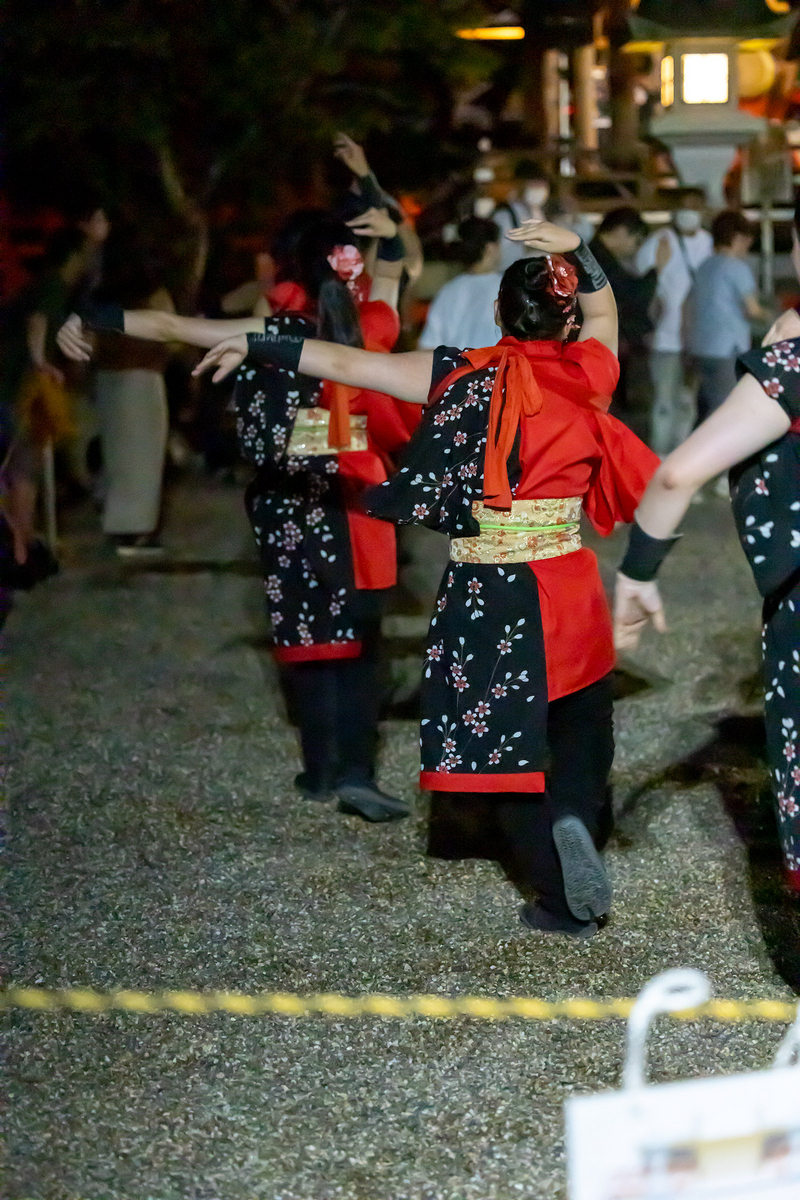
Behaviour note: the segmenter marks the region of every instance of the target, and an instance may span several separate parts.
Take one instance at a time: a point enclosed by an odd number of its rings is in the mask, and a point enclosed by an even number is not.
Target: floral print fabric
[[[800,417],[800,338],[747,353],[739,358],[739,373],[751,372],[771,398],[779,402],[793,422],[793,430],[730,472],[733,508],[739,536],[764,600],[763,646],[768,767],[776,800],[778,825],[787,867],[800,887],[800,429],[794,427]]]
[[[283,369],[254,365],[246,360],[238,372],[234,394],[240,451],[258,469],[246,493],[246,504],[260,553],[276,657],[289,661],[295,659],[356,656],[360,649],[350,537],[346,511],[344,482],[340,476],[338,455],[285,456],[298,411],[318,406],[323,383]],[[266,333],[315,336],[314,324],[299,316],[279,316],[265,321]]]
[[[421,784],[434,790],[480,790],[507,791],[543,791],[546,745],[547,683],[536,577],[526,564],[507,568],[487,564],[451,563],[443,578],[429,632],[423,682],[423,719],[421,727]]]

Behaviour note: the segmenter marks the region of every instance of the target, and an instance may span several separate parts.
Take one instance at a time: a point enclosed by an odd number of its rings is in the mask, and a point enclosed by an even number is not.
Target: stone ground
[[[690,964],[709,973],[717,996],[787,998],[800,988],[800,927],[779,896],[774,835],[761,792],[757,598],[724,501],[710,500],[689,513],[688,535],[663,572],[671,632],[648,640],[621,672],[615,788],[619,825],[607,854],[617,896],[611,924],[587,946],[530,934],[517,922],[517,895],[489,861],[442,862],[425,858],[425,803],[415,789],[416,730],[412,719],[386,721],[380,780],[416,806],[412,821],[379,828],[296,799],[291,784],[298,757],[264,645],[259,590],[238,490],[187,478],[172,491],[167,532],[169,559],[156,569],[122,566],[102,554],[91,513],[69,517],[61,576],[20,599],[8,622],[7,706],[10,754],[10,981],[47,987],[164,988],[617,997],[632,995],[659,969]],[[44,1014],[6,1013],[12,1105],[3,1195],[12,1200],[539,1200],[565,1196],[562,1104],[569,1093],[618,1087],[623,1048],[621,1023],[426,1021]],[[783,1027],[662,1023],[652,1038],[651,1068],[657,1080],[767,1066]],[[417,647],[401,639],[420,624],[399,613],[391,646],[407,678]],[[601,548],[609,576],[621,553],[620,534]]]

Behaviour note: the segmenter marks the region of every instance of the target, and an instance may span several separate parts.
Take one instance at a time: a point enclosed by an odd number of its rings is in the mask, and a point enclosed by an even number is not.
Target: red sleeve
[[[593,337],[585,341],[571,343],[565,348],[563,358],[577,362],[583,370],[592,389],[602,396],[612,396],[619,380],[620,369],[617,357],[605,346]]]
[[[364,301],[358,306],[365,348],[374,351],[391,351],[396,343],[400,332],[400,323],[397,311],[384,301]]]
[[[609,536],[617,522],[630,523],[647,486],[661,460],[640,439],[621,422],[608,414],[597,412],[595,416],[601,451],[601,458],[585,498],[583,507],[593,526],[603,536]]]

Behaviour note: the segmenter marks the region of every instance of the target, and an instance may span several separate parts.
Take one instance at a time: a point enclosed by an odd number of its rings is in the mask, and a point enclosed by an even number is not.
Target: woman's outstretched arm
[[[240,334],[264,332],[264,318],[255,317],[221,320],[182,316],[174,313],[150,310],[116,310],[120,314],[115,330],[133,337],[162,342],[179,342],[205,349],[215,346],[224,339]],[[92,356],[93,344],[87,339],[85,329],[86,324],[78,314],[72,314],[62,326],[57,336],[58,345],[67,358],[77,361],[88,361]],[[108,324],[103,323],[100,328],[113,328]]]
[[[288,366],[310,376],[329,380],[358,388],[378,391],[412,403],[426,404],[429,395],[433,365],[433,351],[415,351],[397,354],[366,351],[316,339],[300,339],[277,337],[271,342],[276,365]],[[215,346],[196,367],[193,374],[199,375],[215,367],[213,381],[218,382],[239,366],[248,355],[247,336],[241,335]],[[270,340],[266,339],[252,348],[259,361],[271,361]],[[284,357],[288,346],[291,353],[291,363]]]
[[[785,434],[791,426],[790,418],[781,406],[768,395],[752,375],[745,375],[720,407],[680,446],[665,459],[649,483],[635,515],[636,524],[649,539],[665,542],[673,536],[696,491],[715,476],[748,458]],[[617,577],[615,605],[615,642],[619,649],[635,648],[643,630],[650,620],[659,631],[665,630],[663,611],[655,579],[635,580],[620,572]]]

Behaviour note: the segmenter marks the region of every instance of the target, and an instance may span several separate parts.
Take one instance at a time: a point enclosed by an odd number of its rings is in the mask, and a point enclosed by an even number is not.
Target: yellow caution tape
[[[232,1015],[253,1016],[272,1014],[294,1017],[321,1014],[333,1017],[360,1017],[449,1019],[464,1016],[483,1020],[522,1019],[544,1021],[561,1019],[585,1021],[627,1018],[635,1001],[624,998],[600,1001],[582,997],[553,1001],[524,997],[499,998],[475,996],[451,997],[436,995],[394,996],[374,993],[353,997],[337,994],[314,994],[266,993],[251,995],[229,992],[170,991],[153,993],[125,990],[103,993],[87,989],[48,990],[13,986],[0,991],[0,1008],[20,1008],[43,1011],[66,1010],[89,1013],[99,1013],[115,1010],[147,1014],[171,1012],[194,1016],[220,1012]],[[723,1023],[759,1020],[792,1023],[799,1014],[795,1002],[768,1000],[741,1001],[718,999],[674,1015],[689,1020],[709,1018]]]

